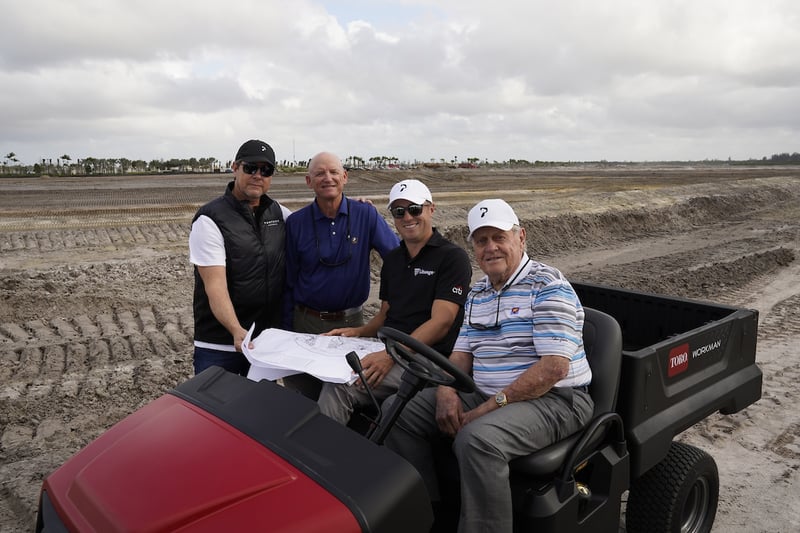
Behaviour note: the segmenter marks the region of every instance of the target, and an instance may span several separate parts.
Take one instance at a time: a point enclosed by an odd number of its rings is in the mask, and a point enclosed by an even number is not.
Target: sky
[[[229,162],[243,141],[258,137],[273,146],[280,161],[304,161],[319,151],[332,151],[342,158],[386,156],[405,161],[509,161],[637,161],[757,159],[774,154],[800,152],[800,3],[795,0],[481,0],[25,0],[0,0],[0,158],[12,152],[23,165],[68,155],[73,161],[88,157],[154,160],[210,157]]]

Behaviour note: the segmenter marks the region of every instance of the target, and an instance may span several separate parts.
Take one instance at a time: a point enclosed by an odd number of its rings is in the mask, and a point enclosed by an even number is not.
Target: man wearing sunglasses
[[[472,274],[471,264],[467,252],[443,237],[432,224],[435,207],[429,188],[418,180],[410,179],[395,184],[391,190],[388,208],[394,219],[395,227],[402,239],[401,245],[386,256],[381,270],[380,293],[381,307],[376,315],[363,327],[338,329],[331,331],[332,335],[375,337],[380,326],[388,326],[408,334],[446,355],[451,351],[464,315],[464,305]],[[370,405],[370,398],[362,384],[349,385],[325,383],[318,402],[322,413],[344,424],[348,423],[356,406]],[[399,387],[402,370],[383,349],[365,356],[362,360],[364,375],[379,402],[395,392]]]
[[[526,252],[526,234],[512,208],[502,199],[490,199],[478,203],[468,214],[469,235],[478,265],[485,274],[472,288],[466,304],[466,316],[449,360],[474,378],[477,389],[474,393],[462,393],[446,386],[424,389],[406,406],[384,444],[408,460],[421,473],[433,502],[440,500],[432,448],[444,436],[453,437],[452,450],[456,456],[461,480],[460,532],[512,532],[512,506],[508,475],[510,460],[545,447],[583,427],[591,417],[594,405],[586,389],[591,381],[591,371],[584,352],[582,336],[584,310],[573,288],[559,270],[529,258]]]
[[[291,212],[267,195],[275,169],[275,154],[269,144],[259,140],[248,140],[239,148],[232,166],[234,177],[222,195],[201,207],[194,216],[189,239],[190,260],[194,266],[195,287],[194,292],[194,369],[197,374],[209,366],[216,365],[238,374],[247,375],[249,363],[241,352],[241,345],[250,325],[256,324],[256,334],[264,328],[280,326],[281,306],[285,277],[284,251],[285,229],[284,221]]]
[[[284,302],[283,329],[304,333],[323,333],[335,328],[360,326],[364,324],[363,305],[369,296],[371,251],[376,250],[383,258],[400,243],[397,236],[372,204],[349,199],[343,191],[349,177],[339,158],[332,153],[322,152],[310,159],[306,176],[306,184],[314,193],[314,201],[294,213],[287,219],[286,234],[286,262],[287,278]],[[284,384],[316,400],[323,383],[304,373],[284,378]]]

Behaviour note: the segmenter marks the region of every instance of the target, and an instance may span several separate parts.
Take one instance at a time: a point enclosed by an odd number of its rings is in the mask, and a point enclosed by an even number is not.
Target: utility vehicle
[[[434,515],[423,483],[414,468],[380,444],[408,399],[424,386],[443,382],[467,391],[474,387],[471,379],[434,350],[395,330],[384,328],[379,333],[392,357],[406,369],[398,401],[363,434],[321,416],[315,403],[270,381],[255,382],[211,367],[125,418],[71,458],[43,481],[36,531],[140,531],[425,532],[434,525]],[[708,453],[674,439],[683,431],[713,413],[733,414],[760,399],[762,375],[756,364],[757,311],[596,285],[573,283],[586,309],[584,339],[593,376],[590,392],[596,403],[594,418],[585,429],[560,442],[511,463],[515,532],[619,532],[622,521],[623,499],[627,491],[624,524],[628,532],[708,532],[712,527],[718,502],[719,480],[716,463]],[[450,483],[453,509],[457,509],[457,479],[447,457],[442,457],[442,480]],[[452,524],[438,516],[434,528],[446,530]]]

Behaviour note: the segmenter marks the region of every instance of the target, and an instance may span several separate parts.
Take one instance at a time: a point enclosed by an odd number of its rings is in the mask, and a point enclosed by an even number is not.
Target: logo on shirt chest
[[[414,275],[415,277],[421,275],[431,276],[435,275],[435,271],[422,269],[423,268],[414,268]]]

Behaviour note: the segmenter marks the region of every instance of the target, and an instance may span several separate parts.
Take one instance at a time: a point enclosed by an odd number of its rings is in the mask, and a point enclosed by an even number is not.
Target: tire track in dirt
[[[781,235],[783,239],[769,239],[769,244],[779,244],[779,248],[773,250],[774,268],[770,268],[762,261],[755,261],[752,278],[729,276],[724,286],[708,295],[709,299],[736,306],[747,307],[759,310],[757,361],[763,375],[762,398],[740,412],[729,415],[713,414],[680,435],[680,439],[703,448],[710,447],[739,458],[739,464],[720,470],[722,493],[717,523],[728,520],[726,515],[745,516],[749,507],[757,505],[774,510],[776,524],[791,522],[790,514],[770,495],[773,490],[791,490],[800,470],[800,416],[795,409],[798,383],[800,379],[800,363],[797,358],[797,340],[800,335],[800,323],[796,318],[796,310],[800,304],[800,260],[796,226],[783,225],[772,235]],[[737,247],[732,247],[733,254],[742,251]],[[745,521],[741,528],[750,529]]]
[[[759,328],[759,337],[766,340],[771,340],[788,338],[800,335],[800,322],[797,313],[800,308],[800,295],[796,294],[784,299],[772,307],[767,314],[760,319]],[[795,281],[800,278],[794,277]]]
[[[0,492],[4,503],[0,508],[0,515],[34,516],[39,483],[50,471],[112,424],[190,376],[193,323],[191,306],[159,309],[154,306],[143,306],[136,311],[124,310],[98,314],[0,324],[0,424],[3,428],[0,443],[0,478],[4,479]],[[131,398],[140,398],[136,405],[131,405]]]
[[[67,228],[35,231],[18,231],[0,232],[0,252],[5,253],[19,252],[72,250],[103,246],[130,246],[187,243],[189,231],[189,221],[177,222],[111,226],[98,221],[94,227],[87,227],[87,223],[81,223],[80,229]]]
[[[792,291],[766,310],[759,320],[759,366],[763,373],[762,399],[753,409],[753,413],[758,420],[770,418],[770,412],[774,409],[786,409],[795,405],[797,386],[800,381],[800,362],[797,357],[798,348],[794,339],[800,338],[800,322],[797,318],[797,310],[800,305],[800,287],[796,287],[800,268],[794,268],[784,276],[784,280],[775,283],[780,286],[792,286]],[[776,436],[764,446],[764,450],[779,455],[789,461],[789,468],[779,475],[789,478],[800,470],[800,416],[794,408],[795,422],[780,429],[776,428]],[[770,297],[771,289],[766,283],[762,293]]]
[[[94,361],[87,357],[86,364],[68,367],[55,376],[45,367],[36,378],[12,382],[0,395],[0,413],[24,410],[31,413],[30,417],[20,418],[1,415],[2,437],[0,444],[0,497],[0,517],[7,518],[14,516],[13,522],[26,525],[12,531],[28,531],[32,528],[41,481],[69,457],[127,414],[154,399],[190,376],[192,367],[186,361],[189,354],[152,354],[147,358],[116,361],[108,344],[98,340]],[[16,390],[18,397],[13,400],[7,397],[9,390]],[[131,404],[131,397],[140,397],[139,403]],[[71,345],[80,350],[82,344]]]
[[[144,307],[136,313],[126,310],[120,312],[99,314],[93,318],[84,314],[70,319],[54,318],[50,321],[36,320],[21,324],[7,323],[0,324],[0,352],[4,364],[0,368],[0,399],[20,400],[29,391],[20,389],[19,384],[33,380],[39,388],[50,382],[58,382],[66,374],[86,374],[97,370],[116,369],[125,364],[156,358],[184,356],[192,343],[193,328],[191,308],[187,307],[159,311],[151,307]]]

